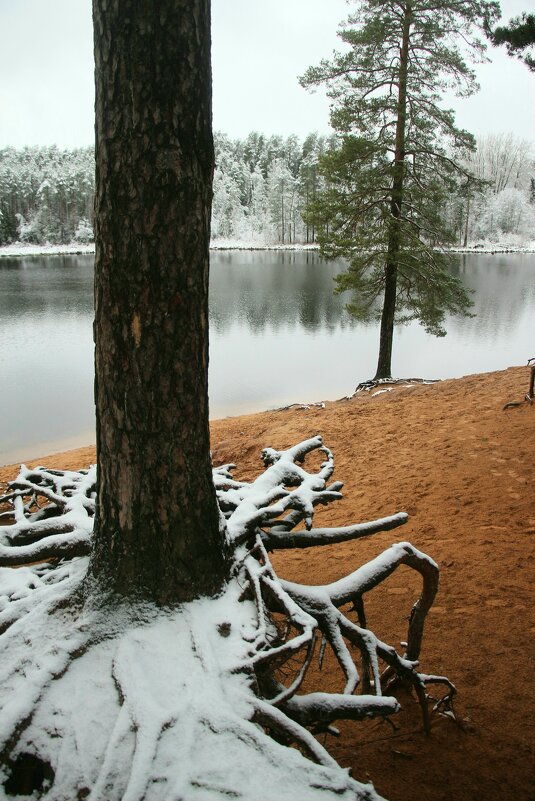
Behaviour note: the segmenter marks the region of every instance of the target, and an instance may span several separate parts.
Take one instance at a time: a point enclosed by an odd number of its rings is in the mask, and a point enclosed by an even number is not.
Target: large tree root
[[[329,483],[334,469],[333,456],[317,436],[283,452],[265,448],[262,455],[266,470],[252,483],[233,479],[233,464],[214,469],[214,481],[233,556],[232,577],[224,595],[165,610],[83,593],[95,500],[95,470],[75,472],[24,468],[1,501],[4,521],[0,531],[0,679],[3,691],[0,701],[0,797],[29,794],[52,801],[80,798],[104,801],[247,799],[378,799],[372,788],[354,781],[339,767],[313,734],[336,731],[332,725],[340,719],[388,718],[400,708],[392,692],[398,682],[413,689],[421,707],[424,727],[429,730],[429,685],[444,685],[445,693],[433,708],[450,713],[455,689],[448,679],[419,672],[418,665],[424,622],[438,587],[438,566],[406,541],[397,544],[344,578],[324,586],[307,586],[279,579],[271,563],[270,550],[337,543],[397,527],[408,519],[402,512],[367,523],[337,528],[313,528],[315,507],[341,498],[341,482]],[[402,564],[420,573],[423,589],[410,614],[405,653],[400,654],[367,629],[364,598]],[[341,670],[340,692],[302,691],[321,640],[319,659],[329,647]],[[318,453],[322,461],[314,472],[303,465]]]

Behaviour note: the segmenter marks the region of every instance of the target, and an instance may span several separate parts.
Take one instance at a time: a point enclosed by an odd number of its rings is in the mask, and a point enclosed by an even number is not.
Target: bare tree
[[[467,165],[478,179],[490,183],[493,192],[497,194],[507,188],[528,190],[533,167],[533,144],[528,140],[519,138],[513,132],[483,135],[477,139],[477,148],[474,153],[467,155]]]

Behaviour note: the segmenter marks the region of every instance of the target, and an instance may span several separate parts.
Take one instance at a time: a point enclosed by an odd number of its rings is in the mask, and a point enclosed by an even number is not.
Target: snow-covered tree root
[[[396,386],[408,387],[419,384],[426,385],[437,383],[438,379],[406,378],[393,378],[370,379],[359,383],[355,389],[354,393],[348,398],[353,398],[358,394],[365,392],[369,392],[373,390],[379,390],[375,394],[388,391],[392,388]],[[385,386],[391,388],[389,389],[380,389]]]
[[[85,580],[95,500],[95,470],[75,472],[24,468],[0,501],[4,525],[0,529],[0,763],[0,798],[29,795],[51,801],[89,798],[93,801],[187,801],[238,798],[259,801],[290,799],[379,799],[372,787],[353,780],[332,758],[314,735],[320,732],[337,733],[333,725],[338,719],[388,718],[400,708],[392,692],[397,683],[412,687],[421,705],[425,729],[429,730],[429,685],[444,685],[446,693],[433,707],[449,714],[455,689],[447,678],[419,673],[418,661],[425,618],[437,591],[438,569],[434,561],[404,541],[338,581],[322,586],[307,586],[279,579],[268,555],[277,548],[306,547],[352,540],[402,525],[408,518],[403,512],[368,523],[330,529],[313,527],[315,506],[340,499],[341,482],[328,483],[334,470],[333,456],[317,436],[285,451],[263,450],[264,472],[252,483],[235,480],[230,464],[214,470],[214,481],[233,557],[231,579],[220,598],[204,599],[167,610],[108,597],[90,590]],[[380,640],[366,625],[364,596],[404,563],[422,575],[422,593],[411,611],[404,655]],[[306,690],[310,668],[317,656],[322,662],[326,648],[332,649],[343,675],[339,693]],[[302,465],[319,453],[322,462],[316,469]]]

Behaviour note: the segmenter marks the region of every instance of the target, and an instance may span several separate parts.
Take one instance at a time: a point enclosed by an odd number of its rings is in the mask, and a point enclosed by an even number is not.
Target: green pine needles
[[[528,67],[531,71],[535,71],[535,56],[533,52],[535,43],[535,14],[529,14],[525,12],[519,16],[515,17],[509,21],[508,25],[498,27],[494,31],[490,30],[486,32],[493,44],[497,46],[506,44],[508,56],[516,56],[522,60]]]
[[[484,60],[485,45],[473,32],[487,28],[499,15],[498,3],[473,0],[353,0],[356,9],[338,33],[349,49],[309,69],[300,81],[306,88],[326,84],[331,101],[331,124],[338,133],[338,144],[320,160],[319,169],[324,185],[308,209],[309,222],[316,227],[322,254],[328,258],[346,257],[349,269],[337,277],[337,291],[352,290],[354,299],[347,309],[360,319],[376,316],[382,321],[376,380],[390,378],[394,324],[417,319],[432,335],[445,335],[444,322],[447,313],[469,314],[471,301],[460,280],[453,275],[449,256],[443,249],[455,241],[442,213],[447,199],[460,182],[474,179],[460,163],[462,155],[476,148],[473,136],[455,126],[453,112],[440,106],[443,94],[450,89],[465,97],[478,89],[469,61]]]

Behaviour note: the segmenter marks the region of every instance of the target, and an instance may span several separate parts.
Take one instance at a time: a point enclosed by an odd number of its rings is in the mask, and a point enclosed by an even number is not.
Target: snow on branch
[[[430,685],[446,688],[432,709],[451,715],[455,688],[447,678],[418,671],[424,621],[438,589],[438,568],[433,560],[406,542],[397,543],[347,576],[324,586],[311,586],[279,579],[268,554],[274,549],[301,548],[353,540],[402,525],[408,516],[401,512],[369,522],[333,528],[313,528],[316,507],[341,499],[341,482],[333,481],[334,457],[318,435],[286,450],[264,449],[261,455],[265,470],[250,483],[234,479],[232,463],[213,469],[213,479],[233,558],[230,582],[221,597],[192,602],[172,611],[91,597],[84,590],[96,498],[96,468],[74,472],[23,467],[0,501],[0,680],[5,691],[0,699],[0,783],[20,794],[19,777],[37,760],[41,785],[30,787],[46,799],[89,796],[93,801],[168,801],[184,797],[206,801],[233,796],[253,800],[309,798],[379,801],[373,788],[354,781],[336,763],[314,736],[320,732],[334,733],[336,720],[387,719],[400,709],[392,692],[398,684],[412,688],[421,706],[424,729],[430,731]],[[378,586],[402,564],[421,575],[422,591],[410,611],[404,654],[382,641],[366,624],[364,596]],[[340,691],[328,693],[311,685],[311,665],[322,662],[329,648],[340,670]]]

